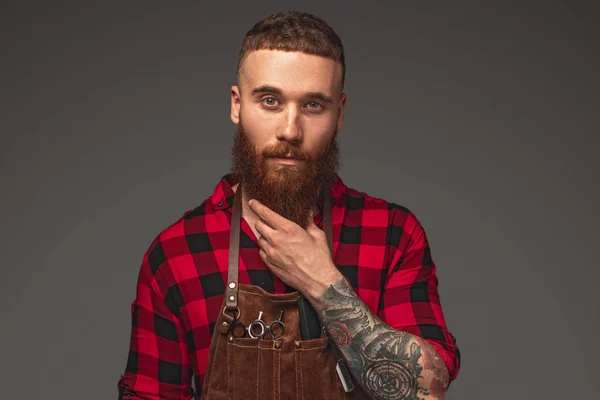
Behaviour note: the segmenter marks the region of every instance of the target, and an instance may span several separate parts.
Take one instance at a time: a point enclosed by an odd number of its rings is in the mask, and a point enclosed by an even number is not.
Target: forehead
[[[265,85],[277,87],[286,92],[325,92],[329,95],[333,95],[341,91],[341,82],[342,76],[341,63],[329,58],[295,51],[291,52],[275,50],[257,50],[249,53],[243,63],[240,73],[240,85],[245,88],[253,88]]]

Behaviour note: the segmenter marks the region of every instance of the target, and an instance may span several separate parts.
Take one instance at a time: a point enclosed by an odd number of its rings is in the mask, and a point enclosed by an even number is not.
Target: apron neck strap
[[[331,187],[326,187],[323,192],[323,229],[326,234],[328,242],[330,253],[333,260],[333,250],[333,238],[332,215]]]
[[[242,207],[242,190],[241,183],[240,181],[234,197],[231,222],[230,239],[228,266],[228,278],[227,287],[225,292],[226,296],[226,310],[234,312],[238,311],[238,273],[239,269],[238,267],[241,227]]]

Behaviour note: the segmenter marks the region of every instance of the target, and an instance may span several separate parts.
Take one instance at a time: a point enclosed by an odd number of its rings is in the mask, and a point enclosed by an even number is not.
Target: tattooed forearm
[[[345,356],[352,374],[366,393],[374,399],[399,400],[440,399],[444,397],[448,384],[448,373],[445,365],[433,347],[422,338],[394,329],[380,321],[358,297],[345,280],[341,279],[324,292],[317,300],[317,308],[321,319],[329,334]]]

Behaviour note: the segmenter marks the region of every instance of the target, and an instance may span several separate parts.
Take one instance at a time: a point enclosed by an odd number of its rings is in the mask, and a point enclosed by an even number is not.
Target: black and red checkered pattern
[[[212,195],[194,210],[188,211],[176,222],[162,231],[149,246],[140,268],[136,297],[132,304],[132,324],[129,354],[125,371],[118,382],[119,396],[123,399],[189,399],[193,397],[192,378],[198,395],[205,376],[211,337],[223,298],[227,276],[230,223],[234,192],[232,175],[224,175]],[[348,188],[339,177],[332,190],[334,259],[335,263],[368,307],[390,326],[425,338],[436,348],[448,367],[452,380],[457,377],[460,361],[459,349],[446,325],[437,289],[438,281],[427,238],[421,225],[413,213],[403,207]],[[246,220],[241,221],[239,283],[259,286],[271,293],[285,293],[293,290],[271,274],[260,258],[257,240]],[[322,215],[317,215],[315,222],[322,228]]]

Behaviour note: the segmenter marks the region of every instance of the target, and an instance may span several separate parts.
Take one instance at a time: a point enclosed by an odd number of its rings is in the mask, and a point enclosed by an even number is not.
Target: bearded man
[[[131,343],[126,368],[118,383],[120,399],[322,399],[366,398],[379,399],[441,399],[459,373],[460,355],[454,338],[447,328],[438,293],[438,279],[425,232],[414,214],[404,207],[346,187],[339,175],[339,149],[336,139],[344,120],[345,55],[341,40],[329,25],[314,15],[292,11],[276,13],[258,22],[245,36],[238,58],[238,83],[231,88],[231,119],[237,126],[234,140],[231,171],[223,176],[210,197],[159,233],[144,255],[132,309]]]

